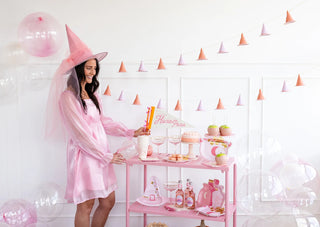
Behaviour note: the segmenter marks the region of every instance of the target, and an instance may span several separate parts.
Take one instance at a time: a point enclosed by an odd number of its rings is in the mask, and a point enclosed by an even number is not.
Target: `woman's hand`
[[[134,137],[136,137],[142,135],[150,135],[150,130],[147,131],[145,127],[141,127],[134,132]]]
[[[123,164],[125,162],[125,158],[119,153],[114,153],[113,156],[113,160],[112,158],[111,163],[118,164]]]

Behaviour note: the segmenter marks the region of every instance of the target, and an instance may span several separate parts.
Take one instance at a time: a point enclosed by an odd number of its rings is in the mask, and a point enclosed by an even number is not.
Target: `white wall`
[[[101,81],[101,94],[109,83],[113,96],[103,98],[105,113],[135,129],[143,124],[146,106],[156,105],[160,97],[169,112],[193,124],[202,135],[212,121],[230,124],[236,133],[231,154],[238,159],[239,173],[238,178],[244,188],[250,188],[250,183],[241,180],[246,177],[252,180],[251,170],[267,170],[288,154],[295,154],[319,170],[319,134],[317,130],[320,126],[319,89],[320,81],[319,46],[320,34],[318,30],[320,2],[316,0],[300,1],[296,0],[270,1],[237,1],[233,0],[221,1],[86,1],[14,1],[5,1],[0,12],[0,48],[2,52],[0,78],[12,78],[12,90],[1,91],[0,108],[0,155],[0,204],[15,198],[33,199],[38,185],[49,181],[65,187],[65,148],[63,144],[49,145],[41,140],[45,106],[51,77],[67,50],[67,41],[59,53],[49,58],[38,58],[25,55],[24,64],[19,65],[9,56],[11,45],[17,43],[17,31],[19,24],[26,15],[40,11],[49,13],[62,24],[66,24],[95,52],[108,50],[109,56],[102,62]],[[291,208],[274,201],[269,206],[265,201],[260,203],[262,208],[279,207],[277,215],[267,209],[239,212],[238,226],[257,226],[262,220],[255,222],[255,216],[264,214],[274,226],[298,226]],[[116,166],[119,188],[117,192],[117,203],[106,226],[115,226],[119,221],[125,227],[125,166]],[[195,190],[199,191],[203,182],[215,176],[207,173],[165,168],[165,172],[158,177],[163,180],[190,177],[198,181]],[[72,226],[75,205],[65,203],[63,211],[50,226]],[[164,220],[171,226],[195,226],[199,221],[159,217],[151,217],[150,220]],[[140,177],[137,188],[131,192],[131,199],[141,195],[142,189],[142,167],[135,167],[133,174]],[[309,216],[319,218],[319,207],[317,202],[312,206],[298,210],[304,212],[302,218]],[[270,137],[281,143],[282,151],[267,150]],[[141,215],[135,214],[130,218],[132,226],[142,226]],[[284,26],[286,9],[298,22]],[[224,113],[214,110],[220,96],[227,109]],[[221,56],[216,53],[222,40],[230,53]],[[267,37],[258,37],[264,22],[272,35]],[[250,45],[243,47],[237,47],[242,31]],[[296,89],[295,83],[299,73],[307,86]],[[196,61],[200,48],[204,49],[208,61]],[[148,73],[137,73],[140,60],[144,60]],[[246,105],[240,109],[234,106],[240,93]],[[263,89],[266,100],[262,102],[256,101],[259,87]],[[160,56],[168,68],[164,71],[156,70]],[[180,132],[177,130],[154,130],[153,134],[170,134]],[[207,112],[195,112],[200,99],[207,108]],[[172,111],[179,98],[184,110],[180,113]],[[137,92],[141,97],[142,106],[131,105]],[[123,140],[110,137],[111,146],[115,149]],[[281,92],[283,80],[287,81],[290,92],[285,94]],[[128,73],[118,73],[121,60],[125,63]],[[187,66],[176,66],[182,52]],[[121,91],[125,91],[126,100],[121,102],[116,101]],[[149,175],[156,174],[164,168],[151,168]],[[314,191],[319,199],[320,191],[317,183]],[[32,81],[32,73],[38,74],[38,79]],[[210,226],[223,226],[211,222]]]

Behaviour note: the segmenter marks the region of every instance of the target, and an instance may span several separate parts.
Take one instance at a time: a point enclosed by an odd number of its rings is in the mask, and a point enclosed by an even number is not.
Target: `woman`
[[[53,108],[58,106],[61,119],[68,135],[67,160],[67,184],[65,197],[68,201],[77,204],[77,208],[75,216],[75,227],[86,227],[90,226],[90,216],[96,197],[99,201],[99,204],[93,215],[92,222],[92,227],[103,227],[107,220],[110,211],[114,205],[115,201],[116,178],[112,164],[120,164],[125,161],[121,154],[117,153],[112,154],[109,149],[108,142],[106,134],[115,136],[132,137],[147,134],[142,127],[137,130],[127,129],[123,124],[115,122],[110,118],[104,117],[100,98],[96,92],[99,86],[97,78],[99,73],[99,61],[103,59],[107,54],[106,52],[93,55],[87,46],[66,26],[71,55],[67,59],[62,62],[55,75],[52,84],[49,96],[49,102],[53,107],[48,106],[48,116],[47,121],[58,111]],[[53,129],[47,126],[47,135],[53,134],[52,132],[57,131],[57,126],[58,122],[54,120],[54,124]],[[64,74],[69,74],[66,89],[62,91],[62,82]],[[57,115],[52,118],[57,120]]]

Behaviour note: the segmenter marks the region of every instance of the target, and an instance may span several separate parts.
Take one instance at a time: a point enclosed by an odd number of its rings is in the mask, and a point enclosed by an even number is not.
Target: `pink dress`
[[[79,102],[71,91],[67,90],[62,93],[59,103],[62,119],[69,136],[67,151],[67,182],[65,198],[71,203],[79,204],[90,199],[106,197],[117,188],[116,179],[112,163],[110,163],[114,155],[110,151],[108,141],[106,135],[129,137],[133,137],[134,131],[127,129],[123,124],[113,121],[111,118],[103,116],[102,106],[100,98],[96,95],[100,103],[101,115],[91,99],[85,99],[87,107],[87,113],[84,112],[82,107]]]

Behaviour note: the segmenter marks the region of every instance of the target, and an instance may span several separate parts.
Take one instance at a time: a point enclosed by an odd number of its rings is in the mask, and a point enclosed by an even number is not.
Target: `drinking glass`
[[[172,197],[172,193],[178,188],[178,182],[174,181],[169,181],[167,182],[166,182],[162,185],[164,185],[164,189],[170,192],[169,197],[169,201],[170,205],[173,205],[174,207],[174,202],[175,200],[173,196]]]
[[[174,135],[169,137],[169,142],[174,145],[175,149],[174,150],[174,154],[177,154],[177,149],[178,145],[181,141],[181,139],[180,135]]]
[[[157,155],[160,155],[160,147],[165,141],[165,137],[163,136],[153,136],[151,139],[152,143],[156,145],[157,147]]]

